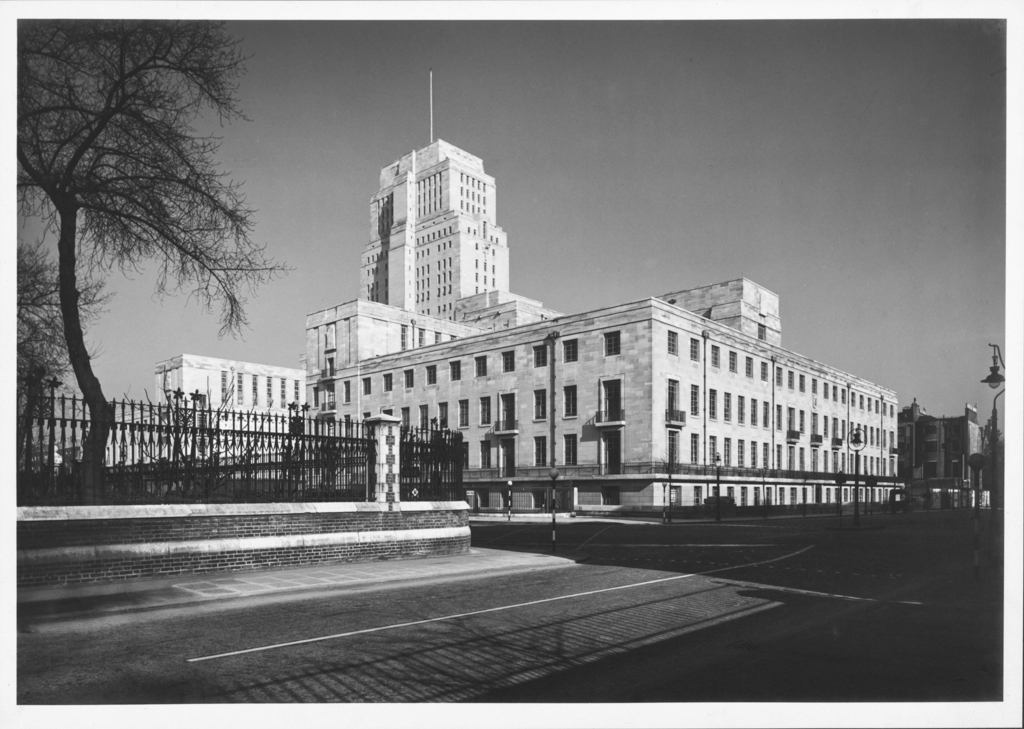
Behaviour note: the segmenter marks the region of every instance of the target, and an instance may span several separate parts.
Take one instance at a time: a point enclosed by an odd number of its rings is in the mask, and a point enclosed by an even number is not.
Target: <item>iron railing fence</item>
[[[462,433],[437,427],[420,428],[412,427],[402,427],[400,444],[400,497],[402,501],[458,501],[466,499],[463,484],[463,466],[464,452]]]
[[[286,412],[235,411],[205,407],[201,397],[186,398],[179,390],[169,404],[123,400],[110,403],[111,426],[104,445],[99,492],[88,495],[90,503],[123,504],[166,503],[241,503],[283,501],[365,501],[375,498],[376,442],[367,424],[310,418],[296,403]],[[93,420],[82,398],[50,395],[29,415],[24,414],[23,440],[19,444],[17,499],[18,505],[70,505],[84,503],[82,455]],[[461,480],[461,459],[449,448],[434,455],[435,470],[448,474],[455,466],[441,462],[447,457],[457,464]],[[434,441],[445,441],[445,435],[434,435]]]

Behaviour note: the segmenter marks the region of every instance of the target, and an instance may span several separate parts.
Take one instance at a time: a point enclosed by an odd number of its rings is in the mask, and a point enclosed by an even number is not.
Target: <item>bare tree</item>
[[[18,444],[26,443],[27,429],[32,418],[40,414],[38,407],[45,382],[66,378],[70,370],[64,336],[58,289],[58,267],[40,241],[30,246],[19,241],[17,251],[17,379]],[[79,306],[83,321],[87,322],[97,316],[108,297],[102,294],[102,282],[91,280],[87,277],[82,280]]]
[[[77,277],[81,257],[98,270],[135,270],[146,260],[158,261],[156,293],[186,291],[207,310],[218,303],[222,333],[236,332],[246,324],[243,296],[285,269],[265,256],[263,248],[250,240],[253,216],[237,186],[215,167],[219,138],[199,135],[192,124],[207,109],[222,122],[242,118],[235,96],[244,58],[221,24],[206,22],[105,21],[20,21],[18,31],[18,189],[21,214],[41,217],[58,236],[60,305],[69,360],[93,421],[83,452],[83,484],[86,500],[98,497],[104,445],[113,418],[86,349],[80,314],[81,291]]]

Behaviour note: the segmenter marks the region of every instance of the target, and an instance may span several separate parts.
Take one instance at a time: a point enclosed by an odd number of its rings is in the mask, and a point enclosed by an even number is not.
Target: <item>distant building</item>
[[[306,403],[305,370],[187,354],[182,354],[157,363],[155,367],[155,404],[174,403],[174,392],[180,390],[191,401],[194,394],[198,393],[198,406],[216,409],[268,412],[286,411],[288,403]]]
[[[938,417],[929,415],[914,399],[912,404],[903,408],[899,414],[898,423],[899,477],[910,485],[915,498],[929,508],[957,508],[971,505],[971,476],[967,461],[970,454],[981,451],[981,431],[975,406],[967,404],[962,416]]]
[[[779,296],[745,277],[567,316],[509,292],[507,235],[496,224],[495,185],[478,158],[438,141],[383,168],[380,190],[371,199],[371,237],[362,257],[360,299],[309,314],[306,321],[307,398],[320,418],[356,421],[387,411],[412,426],[444,425],[464,433],[465,482],[493,506],[507,481],[546,486],[552,465],[572,484],[572,504],[582,508],[655,507],[664,502],[667,464],[686,466],[672,480],[674,504],[699,504],[712,493],[716,455],[723,469],[723,496],[732,495],[738,505],[820,503],[852,500],[852,477],[840,494],[834,480],[837,471],[887,478],[866,499],[883,500],[895,482],[896,393],[782,347]],[[858,455],[850,448],[849,433],[860,426],[866,445]]]

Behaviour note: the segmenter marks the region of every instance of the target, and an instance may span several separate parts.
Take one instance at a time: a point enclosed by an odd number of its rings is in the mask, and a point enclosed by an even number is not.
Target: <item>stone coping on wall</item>
[[[180,541],[171,541],[127,544],[96,545],[18,550],[17,560],[20,565],[162,557],[177,555],[210,554],[229,552],[333,547],[340,545],[350,545],[466,538],[469,534],[469,526],[402,530],[342,532],[329,533]]]
[[[356,512],[363,513],[381,513],[437,511],[468,511],[470,507],[466,501],[423,502],[397,502],[392,504],[372,502],[314,502],[239,504],[174,504],[128,505],[52,506],[17,507],[17,521],[53,521],[193,517],[212,517],[287,514]]]

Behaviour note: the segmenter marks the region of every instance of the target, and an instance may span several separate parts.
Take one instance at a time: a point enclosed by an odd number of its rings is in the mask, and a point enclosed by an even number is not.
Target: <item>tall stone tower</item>
[[[509,291],[509,259],[506,233],[496,224],[497,193],[494,178],[485,173],[481,159],[439,139],[424,148],[409,153],[381,170],[379,191],[371,198],[371,237],[362,254],[359,298],[442,318],[455,319],[455,301],[484,292]]]

